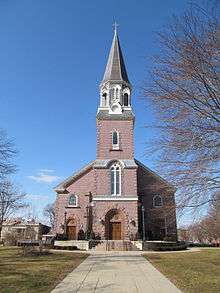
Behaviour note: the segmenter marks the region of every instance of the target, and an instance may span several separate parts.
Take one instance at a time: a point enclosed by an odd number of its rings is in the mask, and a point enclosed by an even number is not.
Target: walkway
[[[145,258],[140,255],[140,252],[105,252],[101,253],[93,253],[61,282],[51,293],[72,293],[76,292],[83,293],[91,292],[102,293],[146,293],[180,293],[181,291],[175,287],[172,283],[150,264]]]

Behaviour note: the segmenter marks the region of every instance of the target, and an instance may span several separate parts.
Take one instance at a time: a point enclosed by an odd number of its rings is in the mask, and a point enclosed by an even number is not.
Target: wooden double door
[[[110,228],[109,226],[110,230],[109,228],[110,231],[109,231],[110,240],[121,240],[122,236],[121,235],[121,222],[110,222]]]
[[[67,226],[67,236],[68,240],[76,240],[76,226]]]

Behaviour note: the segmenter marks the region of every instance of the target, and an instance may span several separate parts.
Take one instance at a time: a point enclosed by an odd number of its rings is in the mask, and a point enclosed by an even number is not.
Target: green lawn
[[[0,292],[5,293],[28,292],[26,293],[50,292],[52,288],[64,278],[68,272],[72,271],[76,267],[87,257],[87,253],[78,253],[70,252],[49,254],[51,255],[23,257],[19,248],[5,247],[0,247]]]
[[[179,288],[184,292],[197,293],[209,293],[220,292],[220,249],[209,249],[198,252],[172,253],[168,253],[146,254],[144,255],[154,266],[166,276]]]

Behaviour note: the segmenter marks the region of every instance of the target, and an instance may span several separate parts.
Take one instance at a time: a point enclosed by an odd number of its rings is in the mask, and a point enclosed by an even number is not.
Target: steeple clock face
[[[119,107],[116,103],[112,105],[112,112],[114,112],[115,113],[119,111]]]
[[[116,100],[116,101],[112,103],[111,108],[111,112],[114,114],[121,114],[122,112],[122,108],[118,100]]]

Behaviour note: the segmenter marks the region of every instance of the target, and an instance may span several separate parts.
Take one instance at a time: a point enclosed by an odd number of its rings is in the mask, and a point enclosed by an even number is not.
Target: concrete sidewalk
[[[51,293],[61,293],[85,292],[83,293],[91,292],[132,293],[178,293],[182,292],[178,289],[143,257],[137,252],[102,252],[104,253],[92,254],[63,280]]]

